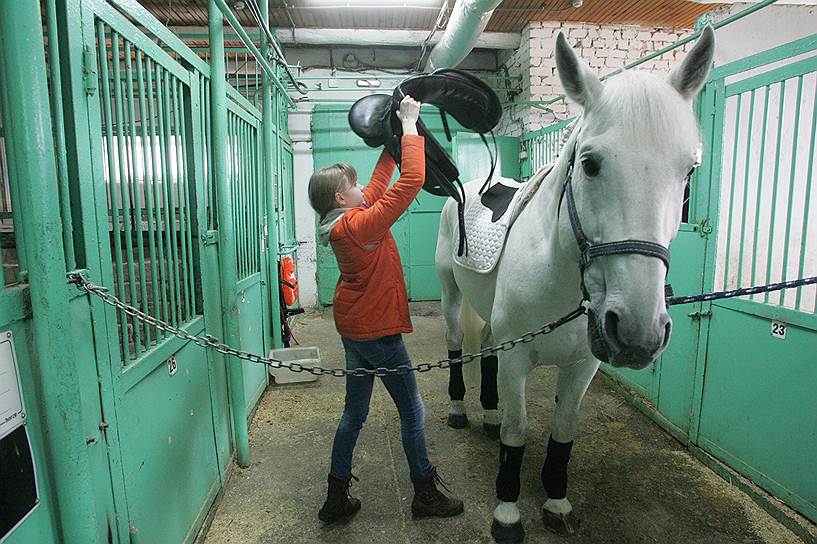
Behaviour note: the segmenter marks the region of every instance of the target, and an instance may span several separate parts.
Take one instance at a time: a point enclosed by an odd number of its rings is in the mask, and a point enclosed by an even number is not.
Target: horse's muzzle
[[[602,362],[608,363],[617,368],[624,367],[639,370],[644,369],[655,361],[663,352],[669,341],[671,329],[671,321],[667,315],[666,320],[661,328],[661,334],[652,345],[634,345],[625,343],[620,340],[618,333],[618,320],[614,312],[606,312],[604,321],[599,320],[597,314],[590,308],[588,314],[588,341],[593,355]]]

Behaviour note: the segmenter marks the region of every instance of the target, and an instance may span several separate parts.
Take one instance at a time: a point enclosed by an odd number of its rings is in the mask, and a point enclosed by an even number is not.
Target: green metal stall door
[[[99,263],[89,262],[89,268],[101,270],[99,280],[122,300],[193,334],[204,334],[203,290],[209,283],[202,280],[199,245],[206,228],[201,149],[192,142],[202,142],[201,90],[197,76],[181,66],[141,31],[107,3],[89,1],[82,4],[89,22],[84,33],[86,50],[95,53],[98,92],[89,96],[91,153],[97,177],[90,189],[96,196],[96,230],[100,238]],[[137,542],[190,542],[222,484],[216,441],[207,354],[202,348],[149,327],[122,312],[106,309],[110,369],[100,360],[98,381],[113,388],[106,411],[111,436],[115,436],[110,452],[113,480],[119,514],[119,540]]]
[[[421,191],[406,213],[393,226],[391,230],[402,259],[405,280],[410,300],[440,300],[440,288],[434,265],[434,259],[440,212],[447,198]],[[316,106],[312,116],[312,128],[314,167],[316,169],[338,162],[349,162],[357,170],[360,182],[365,185],[375,166],[381,150],[367,147],[359,137],[352,132],[348,124],[348,107],[332,106]],[[462,180],[467,181],[477,176],[477,168],[489,163],[488,153],[479,136],[462,132],[463,128],[453,119],[448,119],[454,142],[447,141],[440,117],[433,108],[423,108],[421,117],[426,126],[455,160],[460,171]],[[334,255],[330,248],[317,244],[319,303],[326,305],[331,304],[339,273]],[[497,141],[507,177],[518,177],[518,138],[497,137]],[[396,171],[393,180],[400,174]]]
[[[712,168],[713,183],[719,190],[716,227],[717,243],[711,245],[708,263],[708,282],[718,290],[817,275],[817,192],[815,150],[817,131],[817,34],[716,70],[709,86],[715,109],[712,139],[713,152],[722,158]],[[699,416],[697,444],[817,522],[817,404],[814,400],[817,389],[817,290],[812,286],[797,290],[712,302]]]
[[[232,191],[233,212],[236,243],[238,289],[240,293],[238,307],[241,348],[252,353],[265,353],[271,346],[264,329],[268,314],[265,310],[267,267],[262,265],[262,208],[265,198],[261,165],[261,113],[249,104],[243,108],[231,100],[228,107],[228,164],[227,173]],[[244,381],[245,401],[249,412],[253,409],[268,384],[268,374],[265,366],[242,361]]]

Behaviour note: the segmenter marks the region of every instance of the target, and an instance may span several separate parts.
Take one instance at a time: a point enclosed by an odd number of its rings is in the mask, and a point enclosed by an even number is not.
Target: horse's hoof
[[[468,424],[468,420],[466,414],[449,414],[447,421],[447,425],[455,429],[462,429],[466,428]]]
[[[500,438],[501,424],[494,424],[484,423],[483,429],[486,436],[492,440],[496,440]]]
[[[543,508],[542,520],[545,528],[546,529],[561,536],[570,536],[576,534],[581,521],[572,511],[566,514],[557,514]]]
[[[497,544],[519,544],[523,542],[525,537],[525,532],[521,522],[517,522],[511,525],[506,525],[501,523],[495,519],[493,519],[491,530],[491,534]]]

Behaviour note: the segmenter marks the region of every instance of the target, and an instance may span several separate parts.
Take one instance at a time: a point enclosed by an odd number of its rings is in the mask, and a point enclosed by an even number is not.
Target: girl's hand
[[[397,114],[403,126],[404,134],[417,134],[416,129],[416,123],[419,117],[420,109],[421,104],[409,96],[405,96],[401,102]]]

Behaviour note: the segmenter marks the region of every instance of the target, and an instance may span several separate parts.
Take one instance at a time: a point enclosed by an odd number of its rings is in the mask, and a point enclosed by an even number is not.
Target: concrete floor
[[[483,436],[477,389],[465,396],[473,425],[462,431],[447,428],[447,373],[436,371],[417,376],[426,407],[426,426],[430,457],[457,496],[465,501],[465,514],[453,519],[414,521],[409,510],[413,493],[400,440],[398,414],[381,383],[375,387],[369,419],[360,436],[352,469],[360,479],[351,492],[362,501],[362,510],[348,525],[321,530],[316,515],[325,497],[331,443],[344,401],[344,380],[325,376],[312,385],[271,386],[262,400],[250,427],[252,467],[233,470],[204,541],[208,544],[245,543],[271,544],[330,543],[408,544],[413,543],[492,543],[490,524],[494,503],[494,482],[498,465],[498,443]],[[714,543],[797,543],[802,542],[741,492],[710,471],[640,412],[631,407],[597,375],[584,402],[580,434],[576,439],[569,471],[569,497],[583,522],[577,535],[568,539],[572,543]],[[543,530],[538,514],[545,496],[539,479],[553,410],[554,371],[542,368],[530,376],[527,393],[531,429],[523,467],[520,507],[529,543],[560,543],[566,540]],[[414,363],[436,361],[446,353],[439,307],[427,304],[413,307],[415,332],[405,338]],[[344,367],[341,344],[328,311],[322,314],[307,314],[296,319],[293,333],[304,345],[319,345],[324,367]]]

